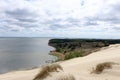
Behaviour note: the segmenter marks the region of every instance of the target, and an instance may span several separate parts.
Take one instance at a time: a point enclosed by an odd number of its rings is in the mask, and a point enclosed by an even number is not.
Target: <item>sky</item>
[[[55,37],[74,38],[94,38],[113,39],[120,39],[120,0],[0,0],[0,37]]]

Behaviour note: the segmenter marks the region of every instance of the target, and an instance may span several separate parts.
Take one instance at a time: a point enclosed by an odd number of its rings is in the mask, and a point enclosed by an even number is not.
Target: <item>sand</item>
[[[52,73],[51,76],[46,78],[45,80],[56,80],[55,77],[57,77],[61,75],[67,74],[71,74],[75,76],[76,80],[120,80],[120,65],[114,65],[112,69],[108,69],[104,70],[101,74],[90,74],[90,73],[92,69],[92,67],[94,67],[99,63],[109,61],[109,62],[113,62],[120,63],[120,44],[116,44],[105,48],[103,48],[100,50],[101,51],[95,52],[89,55],[84,57],[76,58],[69,60],[61,62],[60,63],[61,67],[62,66],[64,70],[64,72]],[[38,73],[40,68],[36,68],[38,69],[29,70],[19,71],[10,72],[5,74],[0,75],[0,80],[32,80],[37,73]]]

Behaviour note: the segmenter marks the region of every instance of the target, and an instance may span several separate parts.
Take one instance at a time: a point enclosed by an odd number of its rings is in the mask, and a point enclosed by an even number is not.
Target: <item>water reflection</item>
[[[49,38],[0,38],[0,73],[6,72],[19,69],[25,68],[29,68],[40,65],[45,64],[45,61],[54,59],[54,57],[49,55],[48,56],[49,51],[53,49],[52,47],[48,46],[48,44]]]

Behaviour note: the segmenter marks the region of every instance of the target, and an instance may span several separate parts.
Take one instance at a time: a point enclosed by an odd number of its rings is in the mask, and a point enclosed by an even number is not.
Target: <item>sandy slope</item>
[[[120,80],[120,65],[114,65],[112,69],[105,70],[102,74],[90,74],[90,72],[93,66],[94,67],[96,64],[107,61],[111,61],[115,62],[120,63],[120,44],[115,44],[117,45],[112,45],[104,49],[101,49],[101,51],[95,52],[85,57],[72,59],[67,61],[62,62],[60,63],[63,68],[64,68],[64,72],[55,73],[51,74],[52,76],[45,79],[48,80],[55,80],[54,78],[58,76],[58,75],[69,74],[73,74],[75,76],[76,80]],[[40,69],[36,69],[32,70],[20,71],[12,72],[0,75],[0,80],[32,80],[39,70]]]

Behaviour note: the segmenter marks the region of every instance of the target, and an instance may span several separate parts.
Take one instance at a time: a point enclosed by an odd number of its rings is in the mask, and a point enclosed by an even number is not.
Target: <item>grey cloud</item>
[[[19,30],[17,29],[13,29],[10,31],[19,32]]]
[[[114,30],[119,31],[120,31],[120,26],[118,27],[113,27]]]
[[[35,27],[39,27],[39,24],[35,23],[31,23],[21,22],[23,23],[19,22],[17,22],[13,24],[17,25],[21,27],[28,28]]]
[[[82,25],[87,26],[97,26],[98,25],[96,21],[92,21],[88,20]]]
[[[74,26],[76,26],[80,27],[81,25],[81,20],[77,18],[67,18],[66,21],[70,23]]]
[[[63,24],[65,25],[58,23],[53,23],[49,25],[49,29],[53,30],[62,29],[69,28],[68,24]]]
[[[43,22],[40,23],[44,24],[49,25],[49,29],[54,30],[59,29],[63,29],[64,27],[64,29],[76,26],[81,26],[81,23],[79,19],[69,17],[65,19],[59,18],[57,19],[47,20]]]
[[[53,16],[53,13],[49,10],[46,9],[45,11],[46,15],[51,16]]]
[[[50,30],[54,30],[59,29],[65,27],[60,23],[64,21],[61,19],[57,19],[45,20],[44,19],[38,23],[45,26],[48,25],[48,26]]]
[[[6,11],[6,13],[14,17],[21,17],[30,16],[34,14],[32,13],[27,9],[16,9],[12,11],[7,10],[9,11]]]
[[[53,30],[61,29],[65,29],[75,26],[73,24],[69,23],[64,24],[58,23],[52,23],[54,24],[50,24],[49,28]]]
[[[37,20],[33,19],[34,18],[26,19],[22,18],[18,18],[19,21],[24,22],[37,22]]]
[[[0,29],[8,31],[7,30],[10,28],[8,26],[10,25],[5,22],[1,22],[3,23],[0,23]]]
[[[84,6],[85,5],[85,1],[83,0],[82,0],[80,4],[82,5],[80,6]]]
[[[40,24],[47,24],[58,23],[64,20],[60,19],[56,19],[46,20],[42,19],[44,20],[40,21]]]
[[[106,13],[103,12],[102,14],[102,12],[98,14],[98,15],[93,17],[89,17],[87,18],[89,22],[90,21],[95,22],[100,21],[107,22],[111,24],[120,24],[120,3],[116,3],[118,4],[112,5],[113,6],[109,7],[109,11]]]
[[[7,15],[12,18],[16,19],[22,22],[36,22],[37,20],[35,19],[39,16],[34,12],[33,12],[28,9],[16,9],[12,11],[10,10],[5,11],[6,15]]]
[[[7,27],[8,29],[10,25],[13,25],[18,26],[23,28],[27,28],[25,29],[33,27],[38,27],[39,26],[38,23],[33,22],[35,23],[26,22],[22,22],[11,19],[7,19],[2,21],[4,22],[0,24],[3,24],[1,26],[5,27],[3,29],[7,30],[6,29]],[[14,31],[14,30],[13,29],[13,31]]]
[[[13,29],[10,27],[8,27],[12,25],[24,28],[38,27],[39,26],[37,22],[39,21],[37,19],[38,15],[36,13],[31,11],[27,9],[17,9],[13,10],[12,11],[10,10],[6,10],[5,12],[7,17],[4,19],[0,19],[2,22],[3,26],[1,25],[3,28],[4,26],[3,30],[7,30],[16,31],[14,32],[20,31],[18,27],[18,29],[16,28],[17,29]]]
[[[17,26],[15,30],[13,27],[9,27],[14,25],[6,24],[2,24],[1,26],[0,24],[0,29],[2,29],[4,31],[13,31],[17,32],[21,30],[20,29],[19,26],[17,29]]]
[[[101,21],[108,22],[114,24],[119,24],[120,22],[120,17],[116,16],[113,16],[117,14],[112,15],[110,14],[107,15],[102,15],[102,17],[94,17],[90,20],[95,21]]]
[[[112,10],[114,10],[116,12],[120,12],[120,3],[119,3],[112,5],[111,11]]]

